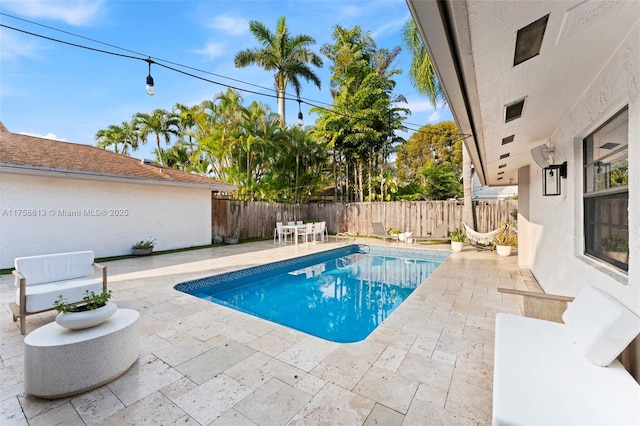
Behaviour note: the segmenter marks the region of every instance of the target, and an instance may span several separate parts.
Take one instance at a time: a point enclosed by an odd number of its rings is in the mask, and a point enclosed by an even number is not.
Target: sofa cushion
[[[92,274],[92,265],[94,261],[94,255],[93,251],[81,251],[79,252],[62,253],[36,256],[24,257],[15,259],[15,269],[21,273],[26,279],[26,285],[28,286],[82,277],[86,277]]]
[[[493,425],[528,425],[640,425],[640,386],[616,359],[607,368],[597,366],[585,359],[571,341],[566,325],[558,323],[501,313],[496,316],[493,397]]]
[[[607,366],[619,355],[640,332],[640,318],[610,295],[593,286],[586,286],[579,293],[562,316],[572,340],[582,355],[591,362],[599,366]]]
[[[81,278],[76,280],[59,281],[31,286],[26,286],[26,308],[27,312],[37,312],[54,308],[53,302],[58,299],[60,295],[63,295],[66,301],[70,303],[82,302],[86,290],[91,291],[97,294],[102,293],[103,287],[101,278]],[[16,292],[16,302],[19,306],[19,289]]]

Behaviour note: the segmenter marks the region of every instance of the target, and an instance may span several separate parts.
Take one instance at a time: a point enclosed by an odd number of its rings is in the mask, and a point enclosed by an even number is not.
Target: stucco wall
[[[530,265],[533,272],[546,292],[574,295],[585,285],[592,284],[604,289],[618,298],[635,311],[640,313],[640,211],[640,151],[640,41],[640,23],[637,23],[624,42],[615,53],[589,88],[576,103],[574,108],[552,135],[552,142],[556,149],[554,163],[568,162],[568,178],[562,181],[562,196],[542,197],[541,192],[542,170],[533,163],[530,169],[528,188],[520,187],[519,191],[528,190],[530,199],[529,235],[531,239]],[[583,224],[583,197],[582,140],[626,105],[629,109],[629,246],[630,254],[628,275],[584,255]]]
[[[130,254],[132,244],[136,241],[150,237],[156,240],[155,250],[162,250],[209,244],[211,240],[211,193],[209,189],[119,182],[103,180],[85,180],[61,177],[0,173],[0,268],[13,267],[14,257],[91,249],[97,257]]]

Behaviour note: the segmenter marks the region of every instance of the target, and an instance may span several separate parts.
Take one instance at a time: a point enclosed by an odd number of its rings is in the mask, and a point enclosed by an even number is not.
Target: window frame
[[[629,254],[628,245],[629,241],[628,186],[628,176],[626,184],[611,186],[611,163],[605,163],[601,161],[610,158],[614,159],[618,162],[626,162],[626,171],[628,175],[629,126],[628,105],[614,114],[595,130],[582,139],[583,157],[583,222],[584,254],[594,258],[627,273],[629,264]],[[593,143],[599,132],[606,130],[605,136],[623,123],[626,127],[623,143],[611,152],[597,154]],[[600,169],[601,165],[609,168],[600,181],[606,187],[598,188],[597,176],[594,176],[594,166]],[[627,119],[614,126],[610,126],[624,114]],[[616,245],[616,250],[605,250],[605,245],[609,246]],[[626,212],[626,217],[619,216],[621,211]],[[626,245],[626,252],[618,251]],[[608,235],[603,239],[602,234]]]

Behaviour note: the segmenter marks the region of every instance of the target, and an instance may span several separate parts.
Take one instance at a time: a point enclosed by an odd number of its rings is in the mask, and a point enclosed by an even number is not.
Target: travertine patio
[[[141,353],[137,362],[123,376],[91,392],[73,397],[50,401],[25,396],[23,386],[23,339],[7,305],[15,296],[11,275],[0,276],[0,363],[0,423],[4,425],[161,424],[226,425],[384,425],[491,424],[494,317],[497,312],[521,312],[519,297],[497,293],[498,287],[540,290],[530,271],[518,269],[516,256],[501,258],[493,252],[478,252],[467,246],[462,253],[453,253],[388,319],[363,342],[338,345],[177,292],[172,286],[183,281],[335,247],[334,243],[280,247],[269,241],[108,262],[109,286],[119,306],[140,310],[142,318]],[[28,317],[28,332],[54,319],[54,311]],[[358,239],[358,243],[383,244],[378,240]]]

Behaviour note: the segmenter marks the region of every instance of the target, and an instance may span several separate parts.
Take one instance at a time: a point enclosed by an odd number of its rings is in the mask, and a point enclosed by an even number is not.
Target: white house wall
[[[562,180],[562,196],[542,197],[542,170],[532,162],[529,173],[529,183],[520,185],[519,191],[529,191],[530,205],[527,234],[531,239],[529,259],[519,259],[522,265],[530,264],[534,274],[546,292],[575,295],[584,285],[592,284],[605,289],[640,314],[640,206],[640,142],[640,22],[638,22],[607,64],[603,64],[601,72],[581,98],[577,100],[573,109],[565,118],[552,137],[552,143],[555,147],[554,163],[568,162],[569,171],[568,178]],[[582,197],[583,191],[582,140],[610,118],[628,104],[629,124],[629,268],[627,275],[584,255]]]
[[[202,188],[75,179],[71,178],[20,174],[0,173],[0,268],[13,267],[14,257],[92,249],[97,257],[131,254],[131,244],[138,240],[155,238],[155,250],[161,250],[209,244],[211,240],[211,192],[207,187]]]

